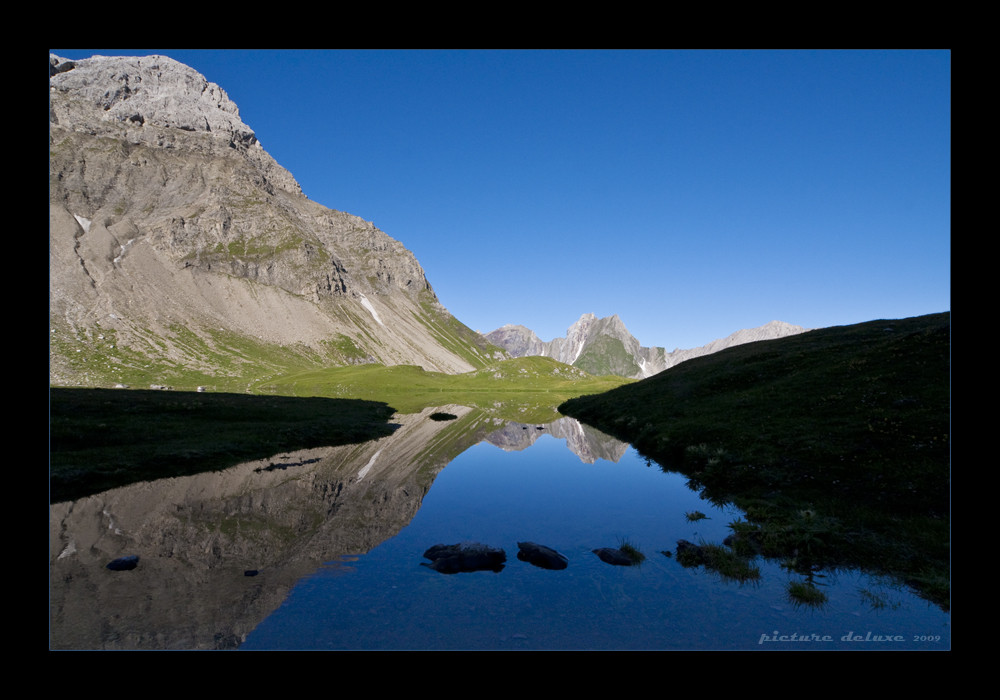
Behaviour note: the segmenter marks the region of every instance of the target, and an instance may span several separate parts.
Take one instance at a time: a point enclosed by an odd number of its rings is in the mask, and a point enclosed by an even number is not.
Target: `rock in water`
[[[486,570],[497,572],[502,570],[506,561],[505,550],[493,548],[479,543],[462,543],[449,545],[438,544],[426,550],[423,556],[433,562],[429,564],[421,563],[439,572],[448,574]]]
[[[610,548],[600,548],[593,551],[600,559],[606,563],[619,566],[631,566],[637,563],[635,560],[620,549]]]
[[[569,559],[560,553],[546,546],[537,544],[532,542],[518,542],[519,551],[517,556],[519,560],[526,561],[541,568],[553,570],[559,570],[567,568]]]

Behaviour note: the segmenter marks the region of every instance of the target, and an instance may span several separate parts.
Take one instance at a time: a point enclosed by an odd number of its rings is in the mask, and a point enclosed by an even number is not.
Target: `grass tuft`
[[[818,608],[826,604],[828,599],[825,593],[820,590],[815,584],[806,582],[791,582],[788,587],[787,592],[788,598],[796,607],[803,606]]]
[[[621,538],[619,541],[619,550],[624,554],[632,561],[637,564],[645,560],[646,556],[635,546],[626,539],[628,538]]]

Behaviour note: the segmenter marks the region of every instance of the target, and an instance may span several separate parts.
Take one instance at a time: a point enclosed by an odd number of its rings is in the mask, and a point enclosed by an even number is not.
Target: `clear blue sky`
[[[99,49],[52,49],[63,57],[165,54],[194,68],[226,90],[267,151],[297,178],[308,198],[369,220],[415,253],[443,304],[469,327],[486,332],[508,323],[524,324],[546,341],[559,336],[583,313],[618,314],[643,345],[688,348],[776,319],[813,328],[950,310],[950,223],[951,57],[948,51],[405,51]]]

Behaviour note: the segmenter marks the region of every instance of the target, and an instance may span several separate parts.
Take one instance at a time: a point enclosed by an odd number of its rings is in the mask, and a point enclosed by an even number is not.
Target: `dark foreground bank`
[[[50,388],[50,502],[55,503],[75,499],[139,481],[192,474],[231,466],[245,461],[264,458],[282,451],[360,442],[388,435],[395,427],[387,422],[395,411],[385,403],[359,400],[135,390]]]
[[[559,410],[631,444],[666,470],[682,472],[713,503],[733,503],[746,512],[748,522],[735,524],[734,533],[744,550],[782,558],[791,569],[816,571],[851,565],[892,575],[947,610],[950,596],[950,313],[896,320],[884,320],[812,331],[796,336],[740,346],[686,362],[649,379],[601,394],[573,399],[561,405]]]

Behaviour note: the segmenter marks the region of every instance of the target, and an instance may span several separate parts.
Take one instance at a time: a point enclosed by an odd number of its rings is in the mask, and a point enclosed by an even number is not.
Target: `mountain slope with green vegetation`
[[[640,377],[642,373],[640,366],[628,352],[621,340],[607,336],[600,336],[583,350],[574,365],[592,374],[605,375],[617,375],[627,377]]]
[[[898,320],[885,320],[816,330],[785,338],[748,344],[684,362],[654,377],[601,394],[575,398],[561,405],[559,410],[630,443],[665,469],[684,473],[712,502],[736,504],[750,521],[734,528],[766,553],[783,559],[796,571],[852,565],[879,571],[904,580],[934,602],[947,608],[950,589],[950,313]]]

